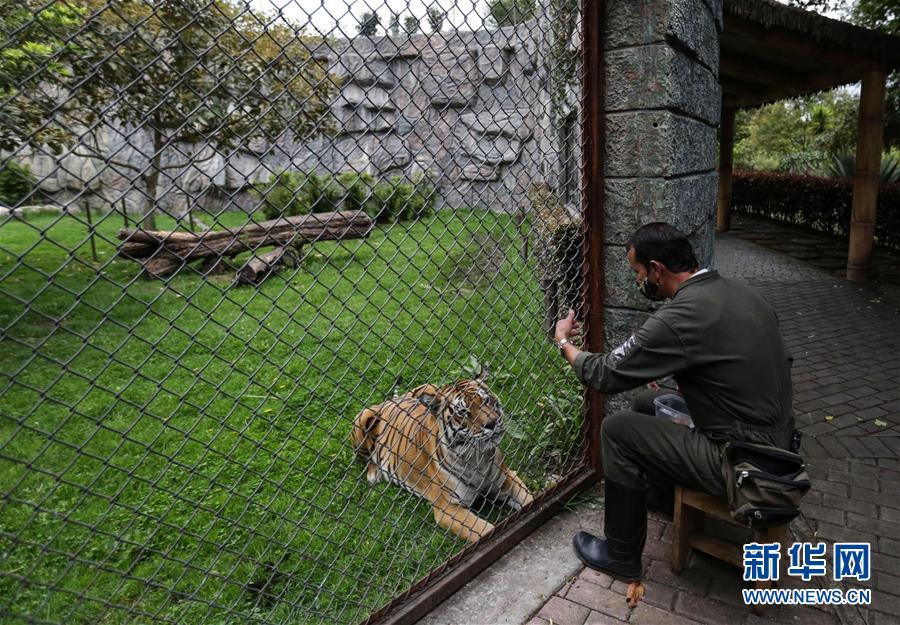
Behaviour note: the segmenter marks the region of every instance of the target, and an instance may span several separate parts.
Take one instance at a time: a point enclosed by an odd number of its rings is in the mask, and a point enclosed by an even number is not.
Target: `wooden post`
[[[871,264],[878,192],[883,134],[883,120],[885,104],[885,92],[886,72],[881,69],[870,69],[863,74],[859,111],[859,122],[855,172],[853,182],[852,211],[847,270],[847,279],[856,282],[865,282]]]
[[[603,155],[605,144],[605,72],[603,27],[606,1],[582,0],[584,73],[583,86],[584,136],[582,174],[583,188],[582,207],[586,229],[584,264],[586,291],[586,350],[599,352],[604,350],[604,315],[603,302],[604,268],[604,168]],[[602,463],[600,445],[600,428],[603,417],[604,399],[601,394],[589,388],[586,392],[586,412],[585,427],[590,463],[598,475],[602,475]]]
[[[731,215],[732,179],[733,159],[735,107],[723,105],[721,116],[719,139],[719,187],[717,209],[717,231],[726,232],[730,229]]]

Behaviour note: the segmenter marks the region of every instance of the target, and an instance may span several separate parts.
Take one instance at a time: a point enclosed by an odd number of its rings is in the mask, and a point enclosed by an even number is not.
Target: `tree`
[[[392,12],[389,27],[389,34],[393,37],[399,36],[400,32],[400,17],[399,13]]]
[[[106,0],[80,0],[65,40],[53,62],[63,63],[63,71],[41,71],[32,82],[16,93],[17,100],[29,101],[48,91],[61,104],[55,115],[46,116],[46,124],[58,127],[61,142],[78,156],[95,159],[142,187],[148,206],[142,226],[154,230],[161,176],[169,177],[218,153],[227,154],[259,136],[274,141],[288,132],[299,138],[331,127],[328,108],[335,85],[319,62],[312,60],[309,51],[318,41],[283,23],[276,25],[224,0],[118,0],[114,11]],[[46,139],[28,126],[17,134],[16,141],[39,147]],[[112,154],[98,137],[103,130],[123,138],[121,149]],[[205,145],[208,156],[198,157],[188,146]]]
[[[896,0],[789,0],[789,4],[797,7],[822,13],[838,14],[855,24],[894,35],[900,34],[900,7]],[[884,129],[884,146],[892,148],[900,148],[900,72],[895,72],[888,76],[887,84]]]
[[[24,144],[47,145],[55,152],[61,152],[67,132],[65,124],[60,122],[62,115],[69,110],[71,101],[60,102],[54,87],[67,84],[73,79],[72,67],[79,59],[81,48],[70,39],[84,25],[87,9],[63,2],[48,4],[43,0],[20,0],[15,7],[7,6],[0,16],[0,28],[6,40],[0,53],[0,150],[13,152]]]
[[[895,0],[857,0],[850,13],[852,21],[856,24],[894,35],[900,35],[900,8]],[[894,72],[888,76],[886,87],[884,146],[892,148],[900,148],[900,72]]]
[[[495,27],[514,26],[524,22],[532,18],[536,15],[537,5],[536,0],[488,0],[488,7],[489,14],[488,19],[489,24]]]
[[[433,33],[440,33],[447,15],[446,12],[438,8],[428,8],[426,16],[430,28]]]
[[[380,24],[380,18],[377,13],[367,11],[367,12],[362,13],[358,19],[359,20],[358,31],[359,35],[370,37],[376,36],[378,28]]]
[[[857,129],[856,125],[858,99],[845,90],[834,90],[800,98],[779,102],[756,109],[737,113],[735,128],[735,164],[737,168],[790,171],[821,174],[825,172],[835,156],[854,149]]]
[[[850,3],[846,0],[789,0],[787,4],[804,10],[823,14],[846,13]]]
[[[404,17],[403,24],[404,31],[407,35],[411,35],[419,32],[420,28],[420,19],[412,15]]]

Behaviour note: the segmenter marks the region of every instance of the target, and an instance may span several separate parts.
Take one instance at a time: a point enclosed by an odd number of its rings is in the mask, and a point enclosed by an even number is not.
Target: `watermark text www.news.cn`
[[[825,605],[867,605],[871,603],[871,590],[864,588],[754,588],[742,590],[744,604]],[[867,543],[835,543],[832,548],[833,569],[829,578],[837,583],[846,580],[869,581],[871,573],[871,545]],[[749,543],[743,546],[743,581],[779,581],[781,553],[779,543]],[[807,582],[818,577],[827,578],[827,544],[821,543],[796,542],[788,549],[789,563],[786,570],[787,575]]]

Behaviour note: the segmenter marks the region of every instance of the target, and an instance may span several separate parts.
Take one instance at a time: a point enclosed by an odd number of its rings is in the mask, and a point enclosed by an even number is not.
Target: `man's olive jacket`
[[[608,354],[581,352],[573,366],[581,381],[604,393],[618,393],[673,374],[684,397],[696,428],[716,438],[747,440],[788,447],[793,429],[791,366],[792,359],[783,341],[775,312],[765,299],[745,283],[720,276],[717,271],[708,271],[690,278],[681,284],[670,301],[654,314],[622,345]]]

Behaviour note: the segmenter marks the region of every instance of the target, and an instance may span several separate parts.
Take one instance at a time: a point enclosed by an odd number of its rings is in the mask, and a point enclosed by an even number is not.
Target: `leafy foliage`
[[[5,1],[0,17],[0,26],[5,40],[0,55],[0,150],[12,151],[26,141],[49,145],[54,151],[59,152],[67,134],[65,125],[59,123],[52,113],[56,109],[62,114],[70,111],[74,102],[69,100],[60,104],[52,86],[69,84],[73,79],[72,68],[84,50],[80,42],[71,40],[71,35],[84,25],[87,9],[68,2],[47,3],[43,0],[21,0],[13,5]]]
[[[363,211],[378,222],[386,222],[419,218],[433,213],[437,196],[435,187],[427,177],[421,174],[410,179],[399,175],[378,182],[371,174],[349,172],[332,176],[315,172],[285,171],[271,178],[267,183],[257,184],[253,192],[261,200],[263,213],[270,219],[281,216],[292,216],[339,210]]]
[[[852,191],[852,182],[844,178],[823,178],[771,172],[735,172],[733,177],[732,200],[734,210],[770,218],[830,234],[847,235],[851,221]],[[875,243],[900,251],[900,185],[884,183],[879,190],[875,234]]]
[[[420,19],[414,16],[409,15],[405,17],[403,21],[403,28],[405,33],[409,35],[414,34],[420,31]]]
[[[820,13],[830,13],[843,11],[847,11],[847,4],[846,0],[788,0],[787,4],[799,8],[809,11]]]
[[[852,153],[836,154],[828,168],[828,173],[833,177],[844,178],[852,181],[854,176],[856,164],[855,154]],[[889,184],[900,183],[900,159],[891,154],[883,154],[881,159],[880,172],[880,182]]]
[[[495,27],[514,26],[535,17],[537,6],[536,0],[489,0],[487,4],[488,10],[488,23]]]
[[[447,16],[446,11],[436,7],[427,8],[426,17],[430,28],[433,33],[438,33],[442,30],[443,24]]]
[[[851,19],[856,24],[894,35],[900,35],[900,8],[895,0],[857,0],[850,11]],[[884,125],[884,146],[891,148],[900,148],[900,72],[895,71],[888,76],[886,87],[886,95]]]
[[[19,164],[10,159],[0,162],[0,206],[15,207],[28,198],[32,196],[35,186],[35,181],[28,167]]]
[[[774,170],[798,173],[824,173],[834,154],[846,152],[856,147],[858,99],[846,91],[836,90],[797,99],[782,101],[752,110],[739,111],[736,117],[734,158],[736,168],[759,170]]]
[[[380,24],[380,18],[376,12],[366,11],[361,14],[358,19],[359,23],[357,28],[360,36],[364,36],[371,37],[376,35]]]
[[[370,216],[380,222],[415,219],[432,213],[435,207],[437,195],[434,185],[425,174],[419,174],[410,179],[404,176],[397,175],[375,186],[374,195],[377,201],[374,212],[369,212]]]

